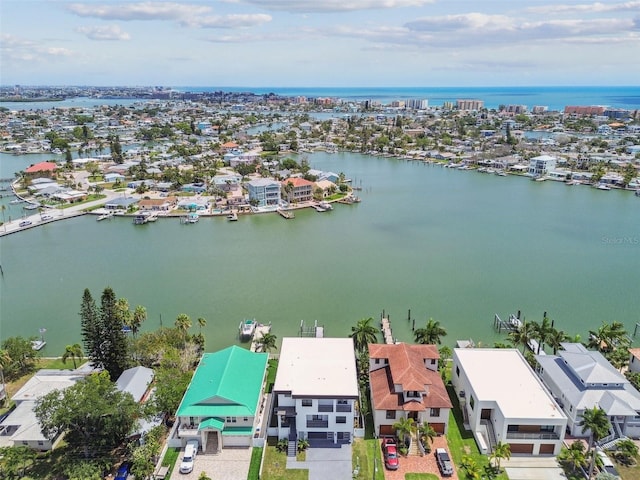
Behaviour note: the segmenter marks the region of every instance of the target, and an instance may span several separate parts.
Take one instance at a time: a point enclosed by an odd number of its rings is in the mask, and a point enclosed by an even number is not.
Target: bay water
[[[272,324],[278,338],[297,335],[301,322],[323,325],[327,336],[346,336],[358,319],[371,316],[377,320],[383,310],[390,314],[394,338],[412,342],[411,326],[422,327],[431,316],[448,330],[443,342],[452,346],[456,339],[473,339],[477,344],[490,345],[506,336],[492,330],[494,313],[503,317],[520,310],[526,319],[540,321],[545,311],[558,328],[586,339],[588,330],[597,328],[603,322],[622,321],[631,333],[640,319],[640,198],[626,191],[602,191],[584,186],[568,186],[554,182],[533,182],[523,177],[502,177],[401,160],[347,153],[308,155],[312,168],[345,173],[360,190],[361,204],[336,206],[332,212],[297,211],[295,220],[285,220],[275,214],[244,216],[234,223],[222,218],[201,218],[198,224],[184,225],[176,218],[136,227],[128,217],[99,222],[91,215],[52,223],[0,239],[0,337],[39,335],[39,328],[47,328],[44,355],[61,355],[66,345],[80,341],[79,310],[83,288],[89,288],[97,300],[105,286],[111,286],[119,297],[127,298],[132,308],[144,304],[149,314],[143,330],[172,325],[180,312],[190,316],[197,333],[197,317],[205,318],[206,349],[211,352],[237,342],[238,326],[245,317]]]

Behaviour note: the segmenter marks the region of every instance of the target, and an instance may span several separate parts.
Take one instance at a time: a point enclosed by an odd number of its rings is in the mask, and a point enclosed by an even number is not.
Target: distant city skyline
[[[6,0],[0,3],[0,84],[5,85],[108,85],[217,86],[263,87],[268,86],[332,87],[355,86],[467,86],[638,85],[640,63],[635,60],[640,49],[640,1],[604,2],[529,0],[493,0],[488,2],[432,0],[290,0],[146,1],[74,1]]]

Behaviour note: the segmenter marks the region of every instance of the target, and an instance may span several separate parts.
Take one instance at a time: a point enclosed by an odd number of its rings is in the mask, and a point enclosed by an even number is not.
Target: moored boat
[[[254,319],[247,319],[239,325],[240,334],[240,340],[246,341],[252,338],[255,331],[258,322]]]
[[[234,212],[227,215],[227,219],[230,221],[236,221],[238,220],[238,216],[237,213]]]
[[[611,190],[611,187],[603,183],[598,183],[595,187],[596,189],[608,191],[609,190]]]

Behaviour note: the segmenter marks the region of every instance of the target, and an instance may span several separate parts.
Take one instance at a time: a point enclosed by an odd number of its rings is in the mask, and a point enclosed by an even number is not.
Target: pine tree
[[[85,288],[83,295],[80,313],[81,321],[81,334],[85,352],[93,365],[98,365],[99,351],[101,340],[101,336],[98,311],[94,300],[89,290]]]

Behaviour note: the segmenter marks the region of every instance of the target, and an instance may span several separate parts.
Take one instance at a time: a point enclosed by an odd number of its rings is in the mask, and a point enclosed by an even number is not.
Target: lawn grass
[[[438,479],[441,478],[434,474],[428,473],[407,473],[405,476],[405,480],[440,480]]]
[[[247,480],[259,480],[260,476],[260,470],[263,448],[257,447],[253,448],[249,470]]]
[[[353,470],[358,470],[358,474],[354,475],[354,479],[361,480],[369,480],[373,478],[375,480],[384,480],[384,468],[381,456],[381,451],[379,442],[375,439],[364,440],[359,438],[353,440],[352,449],[352,456]],[[373,476],[374,466],[377,466],[375,477]]]
[[[265,389],[267,393],[271,393],[275,380],[278,364],[278,359],[269,359],[268,362],[266,382],[266,387]]]
[[[179,449],[175,448],[168,448],[162,461],[162,466],[168,466],[169,470],[166,478],[170,478],[174,467],[179,456]]]
[[[286,452],[278,452],[274,446],[267,446],[264,461],[264,465],[261,480],[308,480],[309,473],[308,470],[296,469],[287,470],[286,465],[287,457]]]

